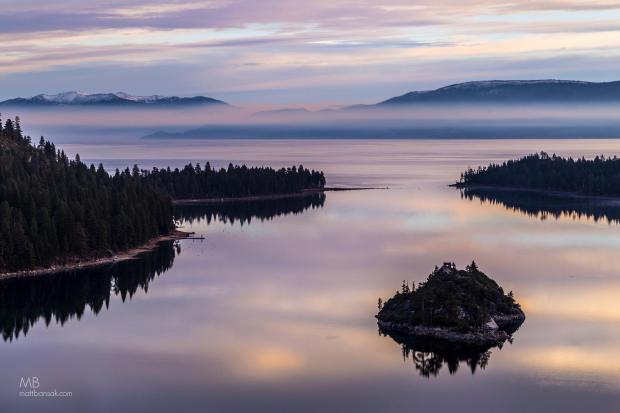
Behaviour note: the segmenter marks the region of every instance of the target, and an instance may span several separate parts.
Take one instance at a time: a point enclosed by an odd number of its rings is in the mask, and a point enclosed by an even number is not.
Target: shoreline
[[[447,186],[459,189],[485,190],[492,191],[519,192],[526,192],[535,193],[567,198],[591,200],[615,202],[620,203],[620,196],[604,195],[591,195],[575,192],[556,190],[549,190],[533,188],[512,187],[506,186],[480,185],[463,185],[456,183]]]
[[[184,239],[189,237],[192,233],[177,230],[173,230],[170,234],[156,237],[151,239],[146,243],[130,249],[116,253],[110,257],[86,259],[82,261],[74,262],[66,264],[53,265],[47,268],[37,268],[29,270],[22,270],[12,272],[0,273],[0,281],[14,278],[39,276],[77,270],[87,269],[137,258],[140,254],[151,251],[157,247],[162,242]]]
[[[109,257],[89,258],[64,264],[51,265],[50,267],[39,267],[32,269],[0,273],[0,282],[8,279],[24,277],[29,277],[52,274],[85,269],[112,264],[137,258],[140,254],[151,251],[163,242],[191,238],[192,232],[186,232],[174,229],[170,234],[156,237],[139,246],[123,251],[118,252]],[[265,200],[273,200],[311,196],[319,193],[330,192],[363,190],[382,189],[390,189],[386,187],[327,187],[318,189],[307,189],[301,192],[295,193],[223,198],[185,199],[180,199],[172,200],[173,205],[204,205],[229,202],[258,201]]]
[[[276,200],[283,199],[304,197],[326,192],[353,191],[359,190],[390,189],[386,187],[345,187],[341,188],[335,187],[325,187],[327,188],[315,189],[306,189],[301,192],[280,194],[262,195],[239,197],[206,198],[175,199],[172,201],[174,205],[201,205],[218,203],[231,202],[256,201],[269,200]]]
[[[452,327],[430,326],[416,325],[404,322],[393,322],[378,319],[378,326],[382,332],[397,334],[412,338],[425,338],[443,340],[449,343],[458,344],[484,346],[497,346],[503,343],[510,338],[512,329],[517,330],[522,324],[526,318],[524,313],[520,314],[490,317],[495,324],[495,328],[487,327],[481,327],[476,330],[464,332]]]
[[[380,329],[383,333],[388,333],[397,334],[414,339],[419,338],[442,340],[448,343],[475,346],[496,346],[501,344],[510,338],[510,335],[505,331],[497,329],[498,330],[481,329],[474,331],[460,332],[453,328],[441,327],[418,326],[405,323],[396,323],[379,320],[378,325]]]

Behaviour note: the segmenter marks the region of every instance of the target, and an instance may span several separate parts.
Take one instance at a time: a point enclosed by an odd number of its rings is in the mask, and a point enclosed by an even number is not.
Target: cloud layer
[[[563,0],[498,2],[487,0],[448,0],[440,2],[428,0],[315,0],[311,2],[294,0],[250,0],[174,1],[151,0],[86,2],[75,0],[44,1],[40,0],[4,1],[0,21],[0,67],[1,97],[74,89],[97,91],[125,89],[132,93],[207,94],[241,102],[303,103],[307,102],[334,103],[369,102],[412,89],[432,87],[457,81],[487,78],[578,78],[586,80],[611,80],[618,68],[620,45],[620,3],[608,1],[575,1]]]

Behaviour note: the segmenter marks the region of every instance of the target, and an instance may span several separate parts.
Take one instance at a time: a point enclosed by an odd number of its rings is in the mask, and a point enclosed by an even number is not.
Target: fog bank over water
[[[317,138],[432,138],[616,138],[620,136],[619,104],[493,105],[460,104],[456,105],[393,106],[359,106],[331,109],[308,110],[300,106],[289,108],[262,106],[219,108],[206,106],[200,107],[165,108],[112,108],[100,107],[78,108],[65,106],[42,108],[5,108],[2,114],[4,119],[19,115],[27,126],[25,132],[35,138],[42,135],[58,143],[112,143],[135,142],[143,138],[180,139]]]

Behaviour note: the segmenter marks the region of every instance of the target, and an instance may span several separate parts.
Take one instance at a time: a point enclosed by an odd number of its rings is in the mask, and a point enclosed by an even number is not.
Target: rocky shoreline
[[[409,323],[400,323],[378,320],[378,326],[382,332],[396,334],[411,337],[420,337],[437,339],[449,342],[465,344],[474,346],[487,347],[496,346],[508,340],[511,336],[508,329],[505,329],[507,325],[502,328],[496,321],[498,327],[494,328],[486,325],[477,330],[465,331],[458,331],[457,329],[445,327],[433,327],[418,325],[413,325]],[[525,316],[516,320],[511,325],[517,324],[517,328],[525,320]]]

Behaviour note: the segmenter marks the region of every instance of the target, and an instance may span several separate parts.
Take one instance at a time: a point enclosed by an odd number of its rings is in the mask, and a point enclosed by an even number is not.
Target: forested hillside
[[[539,154],[529,155],[516,160],[512,160],[499,164],[492,164],[484,168],[470,169],[462,174],[460,181],[455,184],[459,187],[478,186],[491,186],[520,188],[542,190],[563,191],[589,195],[597,195],[620,196],[620,159],[598,156],[593,159],[579,158],[581,159],[566,158],[554,155],[550,156],[543,152]]]
[[[140,175],[147,184],[159,192],[170,196],[175,199],[243,197],[279,194],[298,193],[308,189],[322,189],[325,184],[325,178],[323,172],[309,170],[300,165],[299,167],[282,168],[277,170],[267,167],[260,167],[234,166],[230,163],[227,169],[213,169],[208,162],[204,166],[188,164],[182,169],[166,169],[140,170],[134,165],[134,175]]]
[[[42,138],[36,145],[32,145],[29,137],[22,136],[19,118],[0,124],[0,272],[19,270],[62,263],[79,258],[89,258],[101,256],[142,244],[152,238],[169,232],[173,227],[173,210],[170,200],[142,184],[139,177],[132,176],[129,170],[109,175],[100,164],[97,169],[93,164],[89,167],[80,161],[79,156],[70,161],[63,151],[57,151],[54,145]]]
[[[79,155],[70,161],[63,151],[57,150],[52,143],[41,138],[37,145],[33,145],[30,138],[22,134],[19,118],[0,123],[0,272],[15,271],[70,262],[80,259],[102,257],[143,244],[152,238],[169,233],[173,228],[173,209],[170,199],[242,197],[303,192],[307,189],[322,189],[326,183],[323,173],[295,166],[277,170],[265,167],[230,166],[226,169],[212,169],[208,162],[205,167],[189,164],[182,169],[165,169],[141,170],[136,166],[110,175],[101,164],[88,166],[80,161]]]

